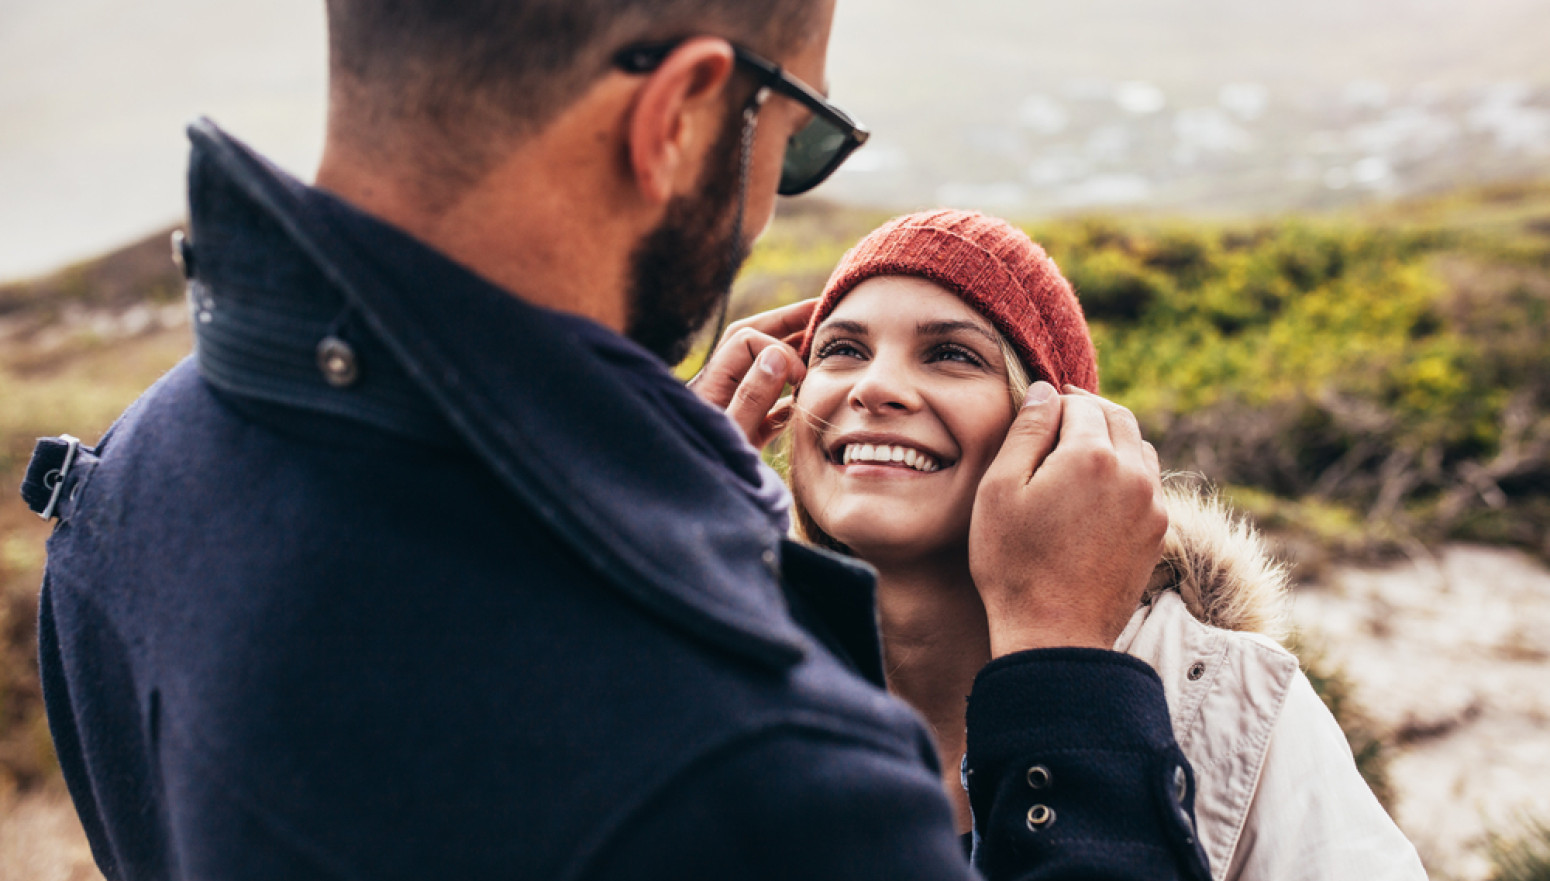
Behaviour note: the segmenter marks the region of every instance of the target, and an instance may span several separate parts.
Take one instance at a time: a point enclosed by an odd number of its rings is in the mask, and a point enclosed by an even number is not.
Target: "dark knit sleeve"
[[[974,865],[989,879],[1186,879],[1208,881],[1207,861],[1193,834],[1194,775],[1173,737],[1161,682],[1153,670],[1139,660],[1117,653],[1084,649],[1054,649],[1015,653],[988,664],[977,677],[968,707],[965,770],[975,821]]]

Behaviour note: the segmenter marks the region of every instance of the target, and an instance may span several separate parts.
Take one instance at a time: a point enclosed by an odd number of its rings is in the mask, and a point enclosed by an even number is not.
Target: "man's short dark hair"
[[[337,101],[347,89],[352,124],[369,131],[384,122],[408,122],[444,136],[435,151],[450,177],[475,177],[485,163],[478,144],[519,137],[539,130],[609,68],[613,53],[626,45],[705,34],[720,36],[776,58],[797,47],[812,31],[817,0],[327,0],[331,77]]]

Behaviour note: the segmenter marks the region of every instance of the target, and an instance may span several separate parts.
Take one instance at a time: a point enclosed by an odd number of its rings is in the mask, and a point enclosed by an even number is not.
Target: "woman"
[[[991,658],[986,616],[970,570],[968,544],[976,490],[1033,380],[1081,394],[1097,392],[1096,355],[1072,289],[1040,248],[1006,222],[967,212],[940,211],[897,218],[865,238],[838,265],[810,318],[800,349],[806,365],[787,435],[796,528],[804,539],[865,560],[878,570],[878,606],[890,689],[922,713],[936,735],[945,787],[964,832],[970,828],[969,806],[957,773],[964,750],[964,708],[975,675]],[[1171,524],[1166,549],[1147,596],[1114,646],[1150,662],[1163,679],[1178,742],[1195,768],[1197,830],[1217,879],[1350,879],[1425,878],[1416,854],[1360,778],[1343,735],[1290,654],[1276,644],[1286,577],[1249,526],[1232,519],[1218,503],[1185,488],[1167,491]],[[1037,767],[1029,770],[1029,786],[1049,789],[1052,806],[1061,783]],[[1053,829],[1058,810],[1028,820]]]

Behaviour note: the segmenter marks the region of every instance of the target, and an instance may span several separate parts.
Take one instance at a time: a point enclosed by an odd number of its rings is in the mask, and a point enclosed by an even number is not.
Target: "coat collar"
[[[191,126],[190,207],[197,343],[202,373],[215,384],[294,406],[356,418],[411,435],[442,438],[470,452],[621,593],[684,630],[763,665],[782,670],[802,657],[806,638],[789,617],[779,584],[782,520],[761,500],[769,485],[745,486],[751,466],[757,481],[775,480],[723,416],[697,401],[652,357],[595,324],[523,303],[401,232],[285,175],[203,119]],[[312,353],[324,336],[354,326],[362,361],[360,387],[334,388],[321,380]],[[265,351],[289,354],[286,364],[225,357],[243,348],[230,339],[256,327],[273,336]],[[293,305],[280,318],[263,312],[270,292]]]

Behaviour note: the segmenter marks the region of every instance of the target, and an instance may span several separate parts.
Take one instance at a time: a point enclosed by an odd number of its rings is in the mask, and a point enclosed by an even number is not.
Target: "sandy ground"
[[[102,877],[96,869],[87,843],[67,795],[62,786],[14,798],[0,793],[0,881],[101,881]]]
[[[1524,554],[1496,548],[1462,545],[1447,547],[1432,560],[1372,569],[1336,568],[1326,584],[1299,589],[1293,615],[1300,626],[1316,634],[1357,683],[1359,699],[1400,744],[1390,772],[1397,791],[1396,820],[1415,842],[1434,879],[1473,881],[1490,876],[1485,849],[1487,830],[1511,831],[1524,813],[1550,818],[1550,569]]]
[[[1435,881],[1478,881],[1490,875],[1484,849],[1487,830],[1508,828],[1524,811],[1550,819],[1550,568],[1516,551],[1462,545],[1445,548],[1434,560],[1372,568],[1335,568],[1324,583],[1299,588],[1293,614],[1300,627],[1317,635],[1331,656],[1347,665],[1362,700],[1376,720],[1401,741],[1390,771],[1397,791],[1396,818],[1417,845]],[[15,798],[0,796],[0,881],[94,881],[99,878],[67,797],[59,789]]]

